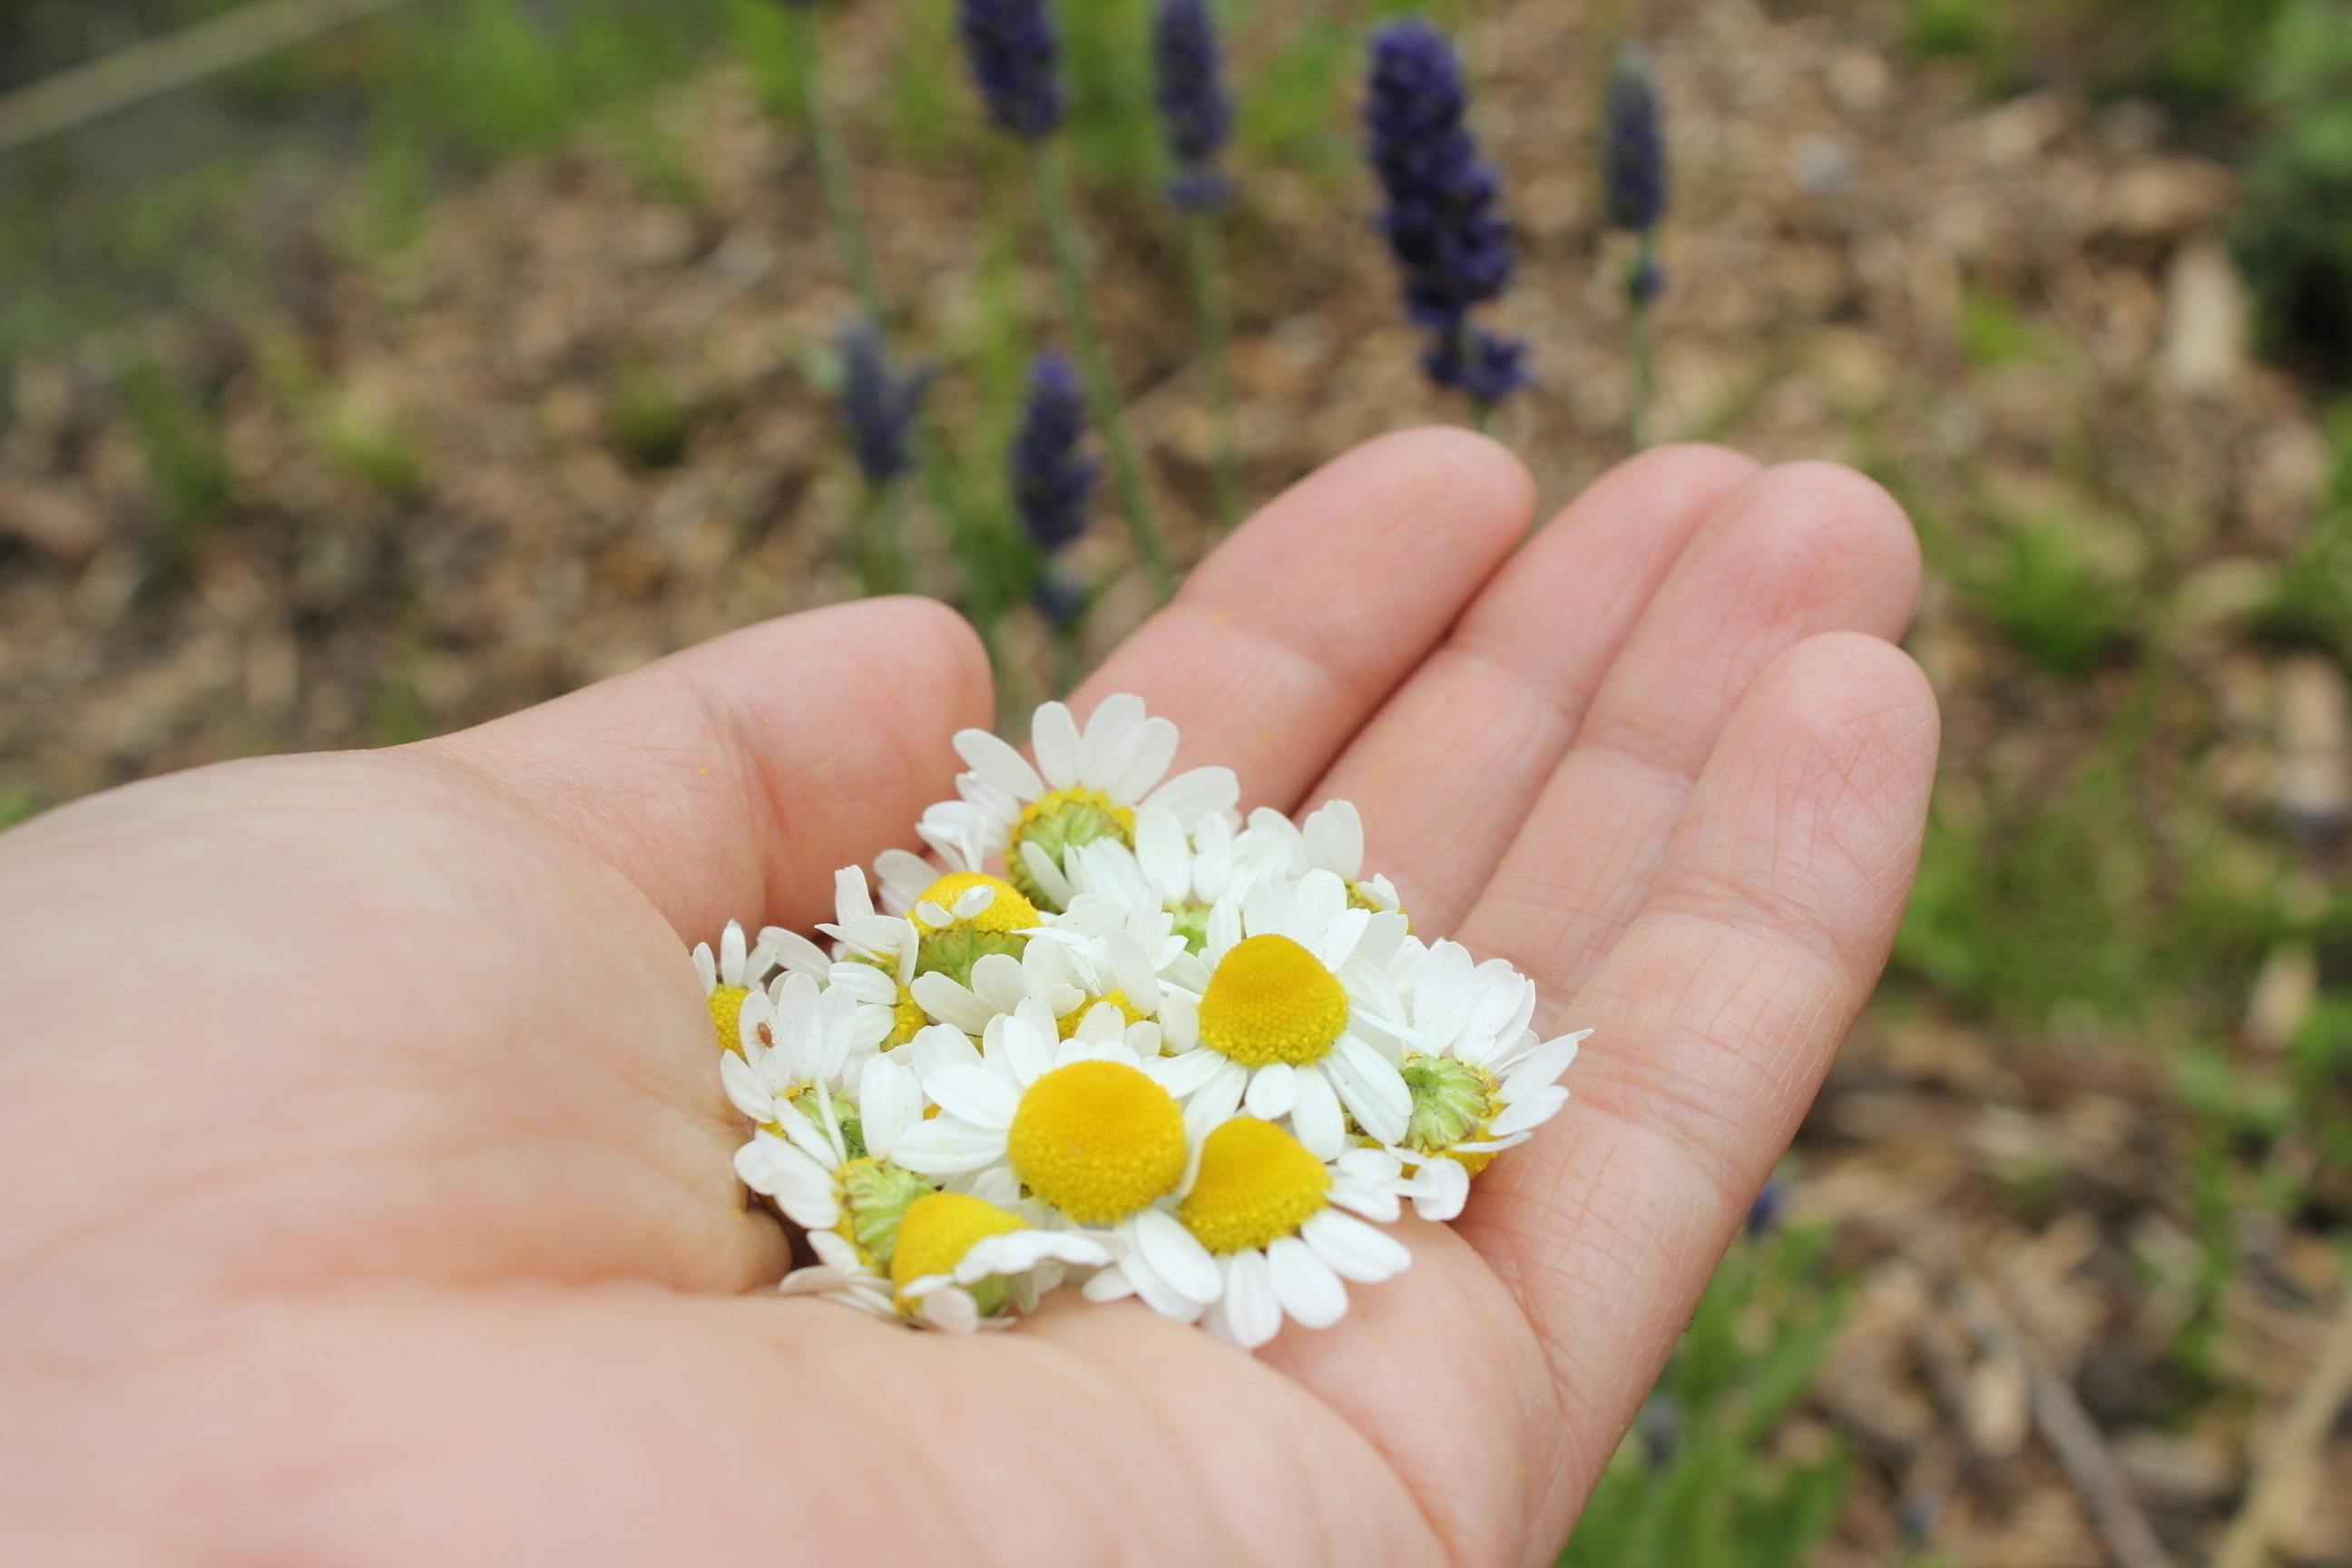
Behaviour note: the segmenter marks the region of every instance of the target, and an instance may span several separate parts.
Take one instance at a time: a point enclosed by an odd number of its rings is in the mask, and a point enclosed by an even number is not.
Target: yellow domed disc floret
[[[941,973],[968,986],[972,966],[981,958],[996,952],[1018,958],[1027,944],[1026,931],[1043,923],[1035,906],[1008,881],[982,872],[955,872],[940,878],[929,887],[907,915],[920,933],[917,966],[919,973]],[[986,888],[992,895],[985,908],[968,917],[954,917],[957,901],[976,888]],[[945,923],[934,923],[921,912],[927,902],[950,915]]]
[[[1033,903],[1007,880],[985,873],[967,871],[946,874],[928,887],[908,915],[925,935],[960,927],[992,933],[1016,932],[1038,927],[1042,919]],[[974,887],[988,887],[996,895],[986,909],[966,920],[950,919],[946,924],[930,924],[919,911],[926,901],[951,912],[959,900]]]
[[[1178,1206],[1179,1218],[1211,1253],[1225,1254],[1264,1247],[1293,1233],[1325,1207],[1331,1179],[1326,1165],[1284,1130],[1256,1117],[1238,1117],[1217,1127],[1205,1138],[1194,1186]]]
[[[904,1292],[915,1280],[950,1273],[980,1241],[991,1237],[1018,1232],[1027,1227],[1019,1217],[977,1196],[942,1192],[921,1196],[907,1208],[898,1221],[896,1246],[889,1266],[896,1302],[902,1312],[912,1308]],[[986,1280],[967,1288],[984,1316],[1002,1307],[1009,1288],[1003,1280]]]
[[[1349,1016],[1348,994],[1337,976],[1300,943],[1285,936],[1268,934],[1248,938],[1233,948],[1214,970],[1198,1009],[1202,1042],[1233,1060],[1253,1068],[1282,1063],[1303,1067],[1326,1058],[1346,1027]]]
[[[709,994],[708,1002],[719,1047],[723,1050],[740,1051],[740,1013],[751,993],[747,987],[719,984]]]
[[[1181,1109],[1169,1092],[1136,1068],[1114,1061],[1087,1059],[1044,1073],[1024,1093],[1008,1132],[1007,1148],[1013,1169],[1033,1194],[1080,1224],[1106,1225],[1126,1218],[1175,1188],[1181,1180],[1188,1154]]]

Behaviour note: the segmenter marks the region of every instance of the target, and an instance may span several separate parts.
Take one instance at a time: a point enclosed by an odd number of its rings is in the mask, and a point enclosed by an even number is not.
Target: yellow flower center
[[[908,916],[925,936],[958,927],[999,934],[1017,932],[1035,928],[1042,922],[1037,910],[1019,890],[1004,879],[979,872],[956,872],[940,878],[924,891],[915,907],[918,910],[925,900],[937,905],[951,916],[945,925],[933,925],[911,909]],[[976,886],[993,889],[995,896],[986,910],[966,920],[954,919],[952,914],[958,899]]]
[[[713,989],[707,997],[718,1045],[723,1050],[740,1051],[740,1023],[741,1010],[751,992],[745,987],[722,984]]]
[[[903,1311],[911,1306],[903,1294],[908,1286],[921,1279],[950,1273],[976,1244],[988,1237],[1025,1229],[1023,1220],[987,1201],[966,1194],[941,1192],[922,1196],[907,1207],[898,1222],[896,1242],[889,1267],[897,1303]]]
[[[1134,1006],[1122,989],[1116,988],[1099,997],[1090,997],[1056,1021],[1061,1039],[1072,1039],[1087,1016],[1097,1005],[1108,1004],[1116,1007],[1129,1026],[1145,1021],[1146,1016]]]
[[[1245,939],[1228,952],[1213,974],[1198,1008],[1202,1041],[1234,1061],[1255,1068],[1281,1062],[1297,1066],[1316,1063],[1329,1054],[1350,1017],[1347,992],[1336,975],[1302,945],[1287,937],[1270,934]]]
[[[1296,1231],[1326,1206],[1330,1177],[1327,1167],[1286,1131],[1260,1119],[1240,1116],[1219,1126],[1205,1138],[1195,1185],[1179,1205],[1179,1218],[1200,1242],[1213,1253],[1224,1254],[1262,1247]]]
[[[908,1043],[918,1032],[929,1025],[929,1019],[921,1005],[914,1000],[910,991],[901,988],[898,1001],[891,1008],[892,1027],[879,1048],[888,1050]]]
[[[1171,1095],[1140,1070],[1118,1062],[1092,1060],[1074,1063],[1043,1074],[1022,1096],[1008,1134],[1008,1152],[1014,1172],[1036,1196],[1081,1224],[1108,1224],[1125,1218],[1177,1187],[1188,1156],[1181,1110]]]

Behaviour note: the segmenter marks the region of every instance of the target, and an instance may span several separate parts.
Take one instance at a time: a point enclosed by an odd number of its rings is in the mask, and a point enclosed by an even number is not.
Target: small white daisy
[[[803,1094],[774,1098],[764,1116],[738,1074],[728,1082],[731,1100],[762,1123],[734,1157],[737,1174],[750,1189],[772,1198],[785,1216],[804,1229],[822,1264],[846,1271],[887,1269],[894,1254],[897,1226],[907,1207],[938,1186],[892,1157],[910,1128],[922,1124],[924,1100],[914,1073],[889,1056],[866,1058],[856,1076],[855,1100],[834,1089],[831,1077],[821,1077]]]
[[[723,1050],[737,1051],[740,1037],[740,1015],[745,1000],[764,984],[777,959],[764,931],[759,946],[748,947],[742,925],[730,920],[725,928],[717,955],[708,943],[698,943],[693,950],[692,960],[710,1009],[716,1042]]]
[[[890,1261],[877,1268],[857,1259],[803,1268],[787,1275],[780,1287],[785,1294],[812,1294],[869,1312],[949,1332],[1008,1327],[1061,1281],[1067,1268],[1095,1268],[1109,1261],[1105,1247],[1078,1232],[1042,1230],[1004,1207],[970,1194],[938,1191],[917,1198],[898,1218]]]
[[[1380,1144],[1393,1144],[1404,1136],[1412,1103],[1395,1058],[1376,1036],[1356,1027],[1354,990],[1364,985],[1387,994],[1386,967],[1406,937],[1402,915],[1349,907],[1345,887],[1334,873],[1318,869],[1297,880],[1268,877],[1252,883],[1238,908],[1229,900],[1212,913],[1205,955],[1212,972],[1198,1004],[1198,1047],[1169,1060],[1166,1082],[1187,1102],[1187,1121],[1198,1132],[1217,1125],[1241,1107],[1265,1121],[1284,1121],[1318,1159],[1334,1159],[1346,1144],[1349,1121]]]
[[[1103,838],[1135,846],[1139,809],[1163,807],[1184,833],[1234,806],[1239,794],[1236,776],[1226,767],[1202,767],[1167,778],[1180,739],[1171,721],[1149,716],[1140,699],[1120,693],[1103,700],[1082,732],[1066,705],[1052,701],[1038,708],[1032,727],[1034,767],[1006,742],[983,730],[961,731],[954,743],[970,769],[956,780],[960,798],[927,810],[921,829],[927,841],[967,846],[982,855],[1003,854],[1009,878],[1030,897],[1057,906],[1063,901],[1046,889],[1068,888],[1067,850]]]
[[[1535,985],[1502,959],[1475,963],[1462,944],[1444,940],[1424,946],[1416,940],[1404,944],[1388,973],[1400,983],[1388,1016],[1370,1025],[1393,1040],[1400,1050],[1400,1071],[1412,1098],[1408,1127],[1402,1137],[1388,1141],[1404,1156],[1449,1156],[1475,1176],[1501,1151],[1524,1142],[1566,1104],[1570,1092],[1559,1083],[1590,1030],[1541,1040],[1530,1026],[1536,1002]]]
[[[1003,1169],[1055,1217],[1092,1232],[1116,1253],[1147,1258],[1154,1284],[1167,1287],[1157,1305],[1173,1310],[1180,1299],[1195,1312],[1214,1299],[1219,1284],[1213,1262],[1172,1215],[1167,1204],[1185,1178],[1191,1153],[1182,1109],[1153,1075],[1163,1062],[1147,1063],[1119,1042],[1057,1041],[1055,1020],[1033,1000],[992,1022],[979,1062],[952,1061],[926,1070],[921,1087],[941,1113],[906,1131],[892,1157],[914,1171],[940,1179]]]
[[[1222,1289],[1205,1311],[1208,1329],[1228,1342],[1252,1350],[1275,1337],[1286,1317],[1313,1330],[1339,1322],[1348,1310],[1347,1282],[1373,1283],[1393,1277],[1410,1265],[1411,1252],[1394,1237],[1343,1209],[1378,1219],[1394,1219],[1399,1206],[1392,1181],[1370,1179],[1382,1167],[1361,1159],[1332,1164],[1318,1158],[1290,1133],[1265,1120],[1243,1115],[1217,1126],[1202,1142],[1195,1171],[1176,1208],[1181,1224],[1214,1258]],[[1112,1300],[1133,1290],[1150,1300],[1150,1259],[1115,1247],[1115,1264],[1087,1282],[1084,1293],[1092,1300]]]
[[[1262,806],[1251,814],[1236,854],[1244,865],[1297,878],[1318,868],[1337,875],[1348,889],[1351,905],[1374,910],[1398,910],[1401,903],[1395,888],[1384,875],[1364,876],[1365,841],[1361,816],[1352,803],[1335,798],[1296,825],[1281,813]]]

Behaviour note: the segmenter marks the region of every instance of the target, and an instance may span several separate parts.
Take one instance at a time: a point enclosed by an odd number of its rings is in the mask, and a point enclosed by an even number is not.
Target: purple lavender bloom
[[[1086,404],[1077,380],[1066,359],[1051,352],[1038,355],[1032,364],[1029,393],[1010,455],[1009,474],[1016,512],[1023,531],[1040,552],[1051,556],[1074,542],[1085,531],[1088,504],[1098,475],[1098,465],[1081,451],[1086,431]]]
[[[1032,142],[1050,136],[1062,123],[1066,105],[1058,71],[1059,40],[1047,0],[961,0],[960,26],[971,74],[992,118],[1002,129]]]
[[[1437,384],[1461,388],[1489,406],[1526,382],[1524,345],[1478,331],[1469,322],[1471,310],[1499,297],[1512,278],[1515,261],[1508,228],[1499,210],[1500,178],[1481,158],[1466,122],[1467,92],[1457,57],[1445,37],[1423,21],[1407,20],[1376,34],[1365,116],[1370,158],[1388,204],[1378,223],[1399,264],[1407,313],[1436,339],[1423,363]]]
[[[1639,50],[1629,46],[1620,53],[1612,71],[1606,100],[1601,155],[1607,218],[1612,226],[1638,233],[1653,229],[1664,215],[1668,197],[1668,168],[1658,96],[1647,61]]]
[[[927,367],[900,373],[890,365],[881,334],[871,322],[859,321],[844,334],[839,346],[845,368],[840,406],[857,463],[869,483],[878,488],[907,471],[910,463],[910,431],[933,374]]]
[[[1160,0],[1153,30],[1155,97],[1169,150],[1178,170],[1166,189],[1170,202],[1181,210],[1192,211],[1223,205],[1230,195],[1230,184],[1215,161],[1233,132],[1233,109],[1223,84],[1215,25],[1205,0]]]

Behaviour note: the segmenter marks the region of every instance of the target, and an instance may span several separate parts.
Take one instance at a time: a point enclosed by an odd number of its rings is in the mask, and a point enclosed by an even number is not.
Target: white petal
[[[1005,1147],[1003,1131],[975,1127],[949,1115],[919,1121],[901,1135],[893,1151],[891,1163],[926,1175],[952,1175],[979,1170],[1003,1158]]]
[[[1417,1215],[1423,1219],[1444,1223],[1456,1218],[1465,1205],[1472,1179],[1466,1168],[1457,1160],[1441,1157],[1426,1162],[1416,1173],[1412,1187],[1413,1206]]]
[[[1055,790],[1072,787],[1079,781],[1080,736],[1071,713],[1065,704],[1056,701],[1042,704],[1034,713],[1030,740],[1037,759],[1037,768],[1046,784]]]
[[[1277,1062],[1260,1067],[1251,1076],[1243,1103],[1250,1115],[1269,1121],[1277,1121],[1289,1113],[1297,1099],[1296,1073],[1288,1064]]]
[[[936,869],[919,857],[902,849],[885,850],[875,861],[875,869],[883,892],[884,908],[890,913],[904,913],[939,877]]]
[[[1345,800],[1331,800],[1307,818],[1302,830],[1309,864],[1332,871],[1349,883],[1360,879],[1362,874],[1364,836],[1360,816],[1353,804]]]
[[[910,988],[911,994],[930,1016],[971,1035],[983,1034],[995,1012],[972,993],[946,974],[934,972],[917,975]]]
[[[1188,1135],[1195,1143],[1210,1131],[1231,1118],[1238,1108],[1248,1076],[1248,1068],[1227,1059],[1186,1101],[1184,1121]]]
[[[1291,905],[1286,931],[1321,956],[1326,935],[1349,913],[1363,914],[1369,919],[1368,911],[1349,910],[1345,884],[1328,871],[1318,869],[1307,871],[1290,892]],[[1350,951],[1362,933],[1360,925],[1347,934],[1346,944]]]
[[[1165,775],[1178,748],[1179,733],[1176,725],[1163,718],[1151,718],[1141,726],[1115,777],[1103,786],[1111,798],[1123,804],[1140,801]]]
[[[953,746],[965,763],[990,784],[1020,800],[1034,800],[1045,793],[1045,786],[1036,771],[1013,747],[988,731],[969,729],[957,732]]]
[[[1472,998],[1472,961],[1465,947],[1449,941],[1433,942],[1415,986],[1412,1001],[1412,1021],[1416,1030],[1427,1038],[1440,1043],[1451,1039],[1459,1032],[1468,1014]]]
[[[1180,773],[1153,790],[1141,804],[1164,807],[1189,831],[1202,819],[1234,807],[1239,796],[1238,778],[1229,767],[1202,767]]]
[[[1172,814],[1160,807],[1147,807],[1137,812],[1134,856],[1144,876],[1169,900],[1183,900],[1191,896],[1191,858],[1183,829]]]
[[[1088,1301],[1108,1302],[1125,1299],[1136,1293],[1135,1287],[1129,1279],[1123,1265],[1115,1264],[1098,1272],[1087,1281],[1081,1289],[1081,1295]]]
[[[1010,1127],[1019,1104],[1019,1096],[1003,1076],[984,1067],[947,1067],[931,1075],[924,1084],[924,1092],[947,1113],[978,1127],[1001,1130]]]
[[[1129,1222],[1129,1234],[1150,1270],[1177,1293],[1203,1305],[1215,1300],[1223,1283],[1214,1260],[1202,1245],[1172,1215],[1160,1209],[1147,1209]]]
[[[867,1153],[885,1159],[905,1131],[920,1119],[923,1099],[921,1089],[912,1072],[893,1058],[877,1056],[866,1062],[860,1076],[858,1109]]]
[[[1022,960],[1006,953],[987,953],[972,964],[971,991],[994,1013],[1011,1014],[1029,994]]]
[[[1145,1070],[1180,1100],[1190,1097],[1229,1067],[1237,1067],[1217,1052],[1193,1048],[1146,1063]]]
[[[1295,1075],[1296,1102],[1292,1110],[1292,1130],[1301,1144],[1318,1158],[1328,1160],[1338,1156],[1345,1143],[1345,1125],[1339,1100],[1321,1066],[1298,1069]]]
[[[763,1079],[743,1058],[733,1053],[721,1053],[720,1070],[723,1087],[728,1097],[739,1110],[755,1121],[763,1122],[772,1120],[774,1095]]]
[[[996,891],[992,885],[982,883],[967,888],[955,898],[951,911],[956,921],[970,921],[983,915],[995,900]]]
[[[1488,1137],[1502,1138],[1528,1131],[1545,1122],[1564,1107],[1569,1099],[1568,1090],[1556,1085],[1549,1085],[1538,1089],[1527,1099],[1515,1100],[1496,1120],[1488,1130]]]
[[[1581,1041],[1590,1030],[1546,1041],[1517,1061],[1505,1076],[1505,1098],[1514,1099],[1537,1088],[1556,1083],[1578,1056]]]
[[[1035,842],[1024,839],[1019,847],[1024,868],[1037,885],[1048,903],[1066,908],[1075,894],[1073,885],[1062,868]]]
[[[826,973],[829,984],[871,1005],[885,1006],[894,1005],[898,1000],[898,988],[892,976],[866,963],[846,960],[828,966]]]
[[[1105,790],[1117,777],[1139,735],[1147,714],[1141,700],[1130,693],[1118,693],[1103,699],[1091,716],[1082,736],[1079,757],[1078,782],[1087,787]]]
[[[1331,1059],[1341,1067],[1337,1080],[1343,1091],[1354,1091],[1349,1105],[1366,1131],[1385,1144],[1401,1142],[1412,1110],[1412,1095],[1397,1066],[1374,1047],[1351,1034],[1342,1034]]]
[[[1223,1302],[1223,1318],[1235,1342],[1245,1349],[1255,1349],[1273,1339],[1281,1327],[1282,1309],[1276,1296],[1266,1256],[1254,1249],[1230,1255],[1226,1261]]]
[[[1330,1327],[1345,1316],[1348,1305],[1346,1288],[1337,1274],[1305,1243],[1291,1236],[1276,1239],[1267,1249],[1267,1261],[1275,1293],[1287,1317],[1305,1327],[1318,1330]]]
[[[1361,1283],[1378,1283],[1403,1271],[1412,1260],[1410,1251],[1394,1237],[1365,1222],[1327,1210],[1310,1219],[1301,1230],[1305,1242],[1331,1269],[1344,1279]]]

